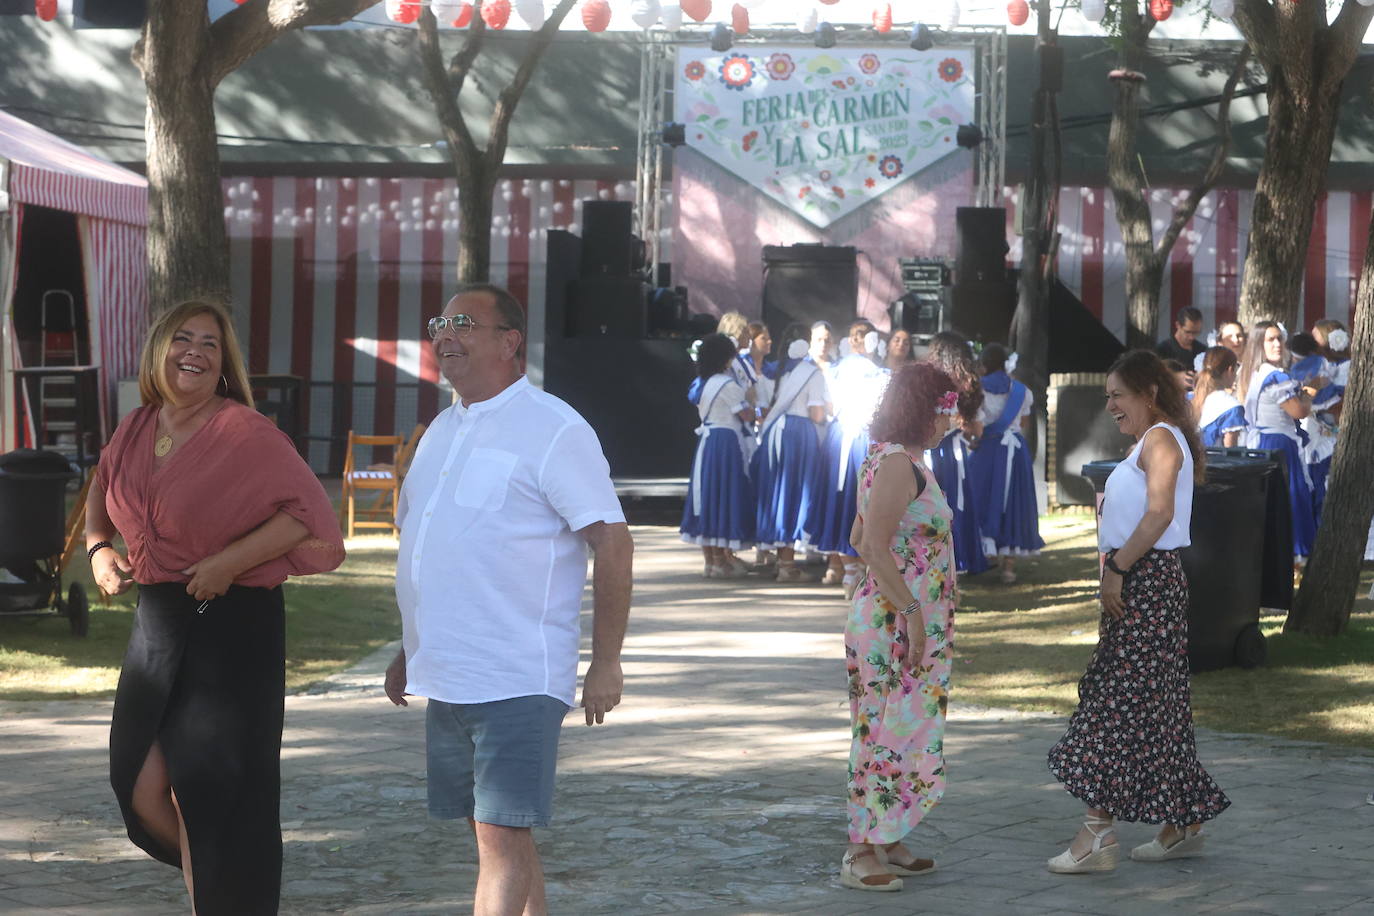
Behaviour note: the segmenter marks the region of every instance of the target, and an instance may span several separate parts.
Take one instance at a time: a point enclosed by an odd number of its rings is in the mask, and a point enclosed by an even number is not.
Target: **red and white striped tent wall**
[[[80,242],[91,360],[102,371],[102,419],[109,433],[115,381],[135,374],[147,316],[146,269],[146,179],[12,116],[0,111],[0,240],[0,395],[0,452],[31,443],[33,426],[25,404],[15,404],[12,370],[22,365],[12,317],[23,241],[24,208],[39,206],[74,213]]]
[[[321,472],[340,466],[345,432],[406,434],[415,422],[428,422],[449,399],[423,333],[426,319],[440,311],[454,282],[458,224],[456,183],[445,179],[255,177],[225,179],[225,202],[231,241],[232,289],[236,320],[253,373],[293,374],[307,381],[305,405],[312,467]],[[633,183],[536,178],[502,181],[495,196],[491,276],[528,304],[530,327],[543,327],[546,230],[556,228],[580,231],[581,201],[591,198],[633,200]],[[1165,277],[1159,336],[1167,335],[1172,312],[1188,304],[1201,309],[1208,327],[1235,314],[1253,192],[1221,188],[1207,197],[1176,249]],[[1108,191],[1074,187],[1061,192],[1059,272],[1064,281],[1117,337],[1124,337],[1124,254]],[[1313,235],[1301,313],[1304,327],[1326,315],[1348,321],[1370,208],[1370,193],[1332,192],[1325,197]],[[1011,263],[1019,261],[1015,190],[1006,189]],[[531,378],[541,380],[542,343],[536,334],[528,347]],[[1153,192],[1156,221],[1165,220],[1173,190]],[[755,283],[760,264],[737,265]],[[673,281],[692,286],[690,271],[677,270]],[[936,239],[930,251],[912,250],[910,256],[935,256]]]
[[[1205,329],[1237,317],[1241,272],[1246,255],[1254,191],[1219,187],[1206,196],[1174,248],[1163,278],[1158,336],[1161,340],[1172,331],[1172,316],[1181,308],[1192,306],[1202,311]],[[1060,278],[1110,331],[1124,341],[1126,324],[1124,248],[1110,189],[1099,187],[1062,188],[1059,199],[1060,244],[1057,264]],[[1368,237],[1372,191],[1329,191],[1320,198],[1311,233],[1296,324],[1307,329],[1320,318],[1335,318],[1352,327],[1355,293]],[[1181,189],[1156,188],[1149,193],[1156,239],[1172,218],[1173,204],[1187,192]],[[1017,190],[1009,188],[1003,191],[1008,214],[1009,264],[1019,264],[1022,243],[1016,232]]]

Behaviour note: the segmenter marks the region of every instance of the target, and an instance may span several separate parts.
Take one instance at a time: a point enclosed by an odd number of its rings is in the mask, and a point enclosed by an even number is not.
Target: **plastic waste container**
[[[1266,654],[1265,641],[1258,624],[1262,593],[1261,571],[1266,545],[1266,520],[1271,499],[1286,499],[1286,490],[1280,487],[1276,496],[1270,480],[1282,474],[1280,465],[1265,452],[1230,450],[1230,454],[1209,451],[1205,480],[1195,486],[1191,527],[1191,546],[1180,552],[1189,587],[1188,636],[1190,669],[1196,672],[1236,665],[1249,668],[1262,664]],[[1107,478],[1118,463],[1115,459],[1084,464],[1081,474],[1093,483],[1100,505]]]
[[[68,482],[79,476],[66,457],[57,452],[28,449],[20,449],[0,455],[0,564],[29,561],[61,554],[65,545],[65,492]]]

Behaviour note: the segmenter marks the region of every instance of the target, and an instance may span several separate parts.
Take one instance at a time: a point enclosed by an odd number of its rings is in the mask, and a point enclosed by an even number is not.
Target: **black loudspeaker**
[[[561,338],[570,334],[570,323],[569,296],[572,284],[579,278],[582,253],[582,240],[567,230],[550,229],[547,234],[545,286],[545,340]]]
[[[1103,408],[1103,377],[1094,373],[1074,373],[1060,378],[1051,395],[1054,409],[1049,418],[1051,440],[1049,478],[1054,485],[1054,503],[1061,506],[1096,506],[1094,485],[1080,473],[1083,466],[1092,461],[1123,458],[1133,445],[1131,438],[1121,433],[1109,414]]]
[[[1106,372],[1125,349],[1118,339],[1102,325],[1073,292],[1056,279],[1049,296],[1049,368],[1052,373]]]
[[[583,240],[581,272],[584,276],[607,275],[628,275],[634,268],[636,240],[632,234],[633,217],[632,204],[626,201],[585,200],[582,206],[582,236]],[[642,253],[639,259],[642,265]]]
[[[833,325],[835,343],[842,339],[857,313],[857,250],[852,247],[830,247],[818,245],[793,245],[789,246],[765,246],[763,252],[765,275],[763,298],[763,318],[775,339],[779,338],[789,324],[795,322],[809,325],[818,320],[826,320]]]
[[[956,209],[956,279],[957,283],[1000,281],[1006,277],[1005,259],[1009,249],[1006,239],[1006,208],[990,207],[961,207]]]
[[[974,341],[1007,343],[1016,304],[1016,285],[1008,281],[959,283],[950,288],[950,306],[946,325]]]
[[[648,286],[638,276],[585,276],[571,283],[568,300],[568,327],[570,336],[601,336],[638,339],[646,337],[648,332],[647,313]]]

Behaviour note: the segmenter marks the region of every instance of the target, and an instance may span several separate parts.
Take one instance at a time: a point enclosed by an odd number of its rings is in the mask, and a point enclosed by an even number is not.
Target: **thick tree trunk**
[[[457,275],[459,284],[487,282],[490,278],[491,227],[493,212],[493,196],[496,182],[494,176],[473,175],[460,180],[459,204],[460,208],[459,247]]]
[[[1260,320],[1278,320],[1295,329],[1313,217],[1319,196],[1324,189],[1337,119],[1340,90],[1339,82],[1331,91],[1311,98],[1300,98],[1286,82],[1281,70],[1269,72],[1268,115],[1265,154],[1257,182],[1240,298],[1239,318],[1247,327]]]
[[[209,25],[206,5],[175,0],[150,0],[144,34],[134,57],[144,76],[147,92],[146,157],[149,186],[148,287],[150,310],[156,314],[185,299],[200,298],[229,303],[229,262],[213,104]]]
[[[1374,453],[1374,234],[1364,255],[1357,299],[1350,374],[1342,408],[1340,432],[1331,470],[1321,526],[1295,604],[1286,621],[1283,632],[1296,632],[1328,637],[1342,633],[1347,627],[1358,587],[1360,569],[1374,507],[1374,489],[1369,486],[1369,459]]]

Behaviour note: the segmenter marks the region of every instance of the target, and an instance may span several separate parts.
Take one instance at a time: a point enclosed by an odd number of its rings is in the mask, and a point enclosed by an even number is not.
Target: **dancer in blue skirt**
[[[1237,377],[1239,361],[1234,352],[1225,346],[1216,346],[1208,349],[1198,372],[1190,406],[1193,411],[1204,447],[1231,447],[1239,445],[1246,426],[1244,408],[1232,392]]]
[[[1032,395],[1028,388],[1008,375],[1008,352],[1002,345],[994,343],[984,347],[980,357],[984,403],[982,409],[983,433],[969,463],[975,489],[983,496],[981,523],[985,553],[999,558],[1002,582],[1010,584],[1016,581],[1015,557],[1037,555],[1044,544],[1038,532],[1038,510],[1032,458],[1021,427],[1031,413]]]
[[[697,357],[699,377],[703,380],[697,405],[701,423],[697,430],[699,438],[680,530],[684,541],[702,546],[705,564],[703,575],[707,578],[734,578],[742,575],[739,565],[731,562],[731,552],[754,544],[756,505],[752,486],[746,471],[746,436],[751,436],[755,409],[747,402],[744,390],[728,371],[739,354],[735,340],[716,333],[703,341]]]
[[[932,337],[924,360],[941,369],[956,382],[958,394],[958,423],[941,441],[937,447],[926,452],[926,460],[949,503],[953,513],[952,527],[956,567],[960,573],[977,574],[989,568],[980,524],[983,495],[973,484],[973,476],[969,473],[972,444],[977,442],[982,432],[982,424],[979,418],[984,396],[971,346],[960,334],[943,330]]]
[[[828,378],[833,416],[824,445],[823,497],[816,527],[811,539],[814,547],[828,555],[830,565],[823,583],[841,582],[849,595],[859,581],[862,564],[848,538],[857,512],[858,471],[867,457],[870,442],[867,430],[889,374],[870,357],[866,337],[875,330],[869,322],[861,320],[851,324],[847,337],[849,352],[832,369]]]
[[[1248,425],[1245,443],[1246,447],[1278,450],[1283,453],[1287,469],[1292,519],[1295,565],[1302,566],[1315,543],[1316,521],[1308,469],[1302,453],[1304,436],[1298,423],[1311,413],[1312,387],[1300,385],[1287,371],[1290,362],[1283,328],[1275,322],[1266,321],[1255,324],[1247,340],[1246,354],[1241,367],[1239,395],[1244,405]]]
[[[822,470],[821,443],[824,433],[828,395],[824,372],[808,354],[808,341],[793,338],[787,346],[785,366],[776,383],[776,395],[764,421],[754,462],[758,498],[757,537],[760,549],[777,549],[778,563],[776,578],[779,582],[797,582],[804,576],[795,563],[795,552],[808,546],[809,532],[815,528],[821,502]]]

